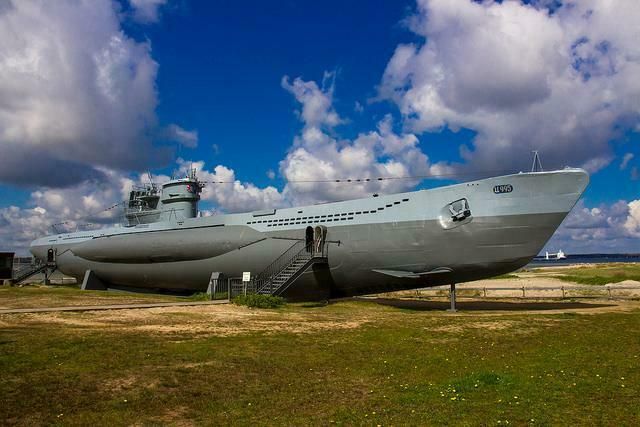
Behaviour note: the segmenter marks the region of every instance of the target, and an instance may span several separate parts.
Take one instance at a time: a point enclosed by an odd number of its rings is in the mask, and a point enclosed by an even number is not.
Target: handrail
[[[273,279],[277,277],[284,270],[296,261],[303,258],[309,260],[320,257],[327,258],[328,254],[328,244],[325,242],[322,246],[321,250],[317,252],[313,241],[309,243],[303,240],[299,240],[290,247],[260,273],[256,276],[254,280],[256,291],[259,292],[272,283]]]
[[[256,287],[258,291],[270,283],[274,276],[278,274],[287,267],[295,260],[298,259],[301,253],[302,252],[307,250],[307,246],[305,241],[301,240],[302,241],[297,241],[278,257],[260,273],[255,277]]]
[[[40,272],[47,267],[46,263],[41,265],[38,265],[22,269],[16,272],[16,277],[11,281],[15,284],[19,283],[31,276]]]

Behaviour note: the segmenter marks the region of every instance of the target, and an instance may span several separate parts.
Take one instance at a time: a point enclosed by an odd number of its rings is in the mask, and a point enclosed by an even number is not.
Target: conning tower
[[[200,199],[200,194],[205,184],[198,181],[196,174],[196,170],[192,169],[189,174],[184,178],[169,181],[162,186],[161,211],[160,220],[164,221],[175,220],[179,220],[187,218],[195,218],[198,214],[198,203]]]
[[[152,183],[145,187],[136,187],[130,193],[130,198],[125,209],[126,226],[133,226],[161,221],[176,221],[188,218],[194,218],[198,216],[198,203],[200,199],[200,194],[204,185],[197,178],[195,168],[184,178],[173,179],[163,184],[160,191],[156,184]]]

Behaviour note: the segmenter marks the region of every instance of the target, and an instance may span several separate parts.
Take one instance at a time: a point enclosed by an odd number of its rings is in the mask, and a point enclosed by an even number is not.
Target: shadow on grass
[[[459,311],[525,311],[571,309],[583,309],[607,307],[613,306],[613,304],[605,304],[585,303],[572,301],[562,302],[534,301],[513,302],[507,301],[457,301],[456,306]],[[436,301],[414,300],[375,298],[368,298],[365,300],[383,305],[404,309],[419,311],[443,311],[450,308],[450,303],[447,301]]]
[[[300,302],[299,307],[304,308],[321,308],[325,307],[330,303],[326,301],[321,301],[315,302],[311,301],[313,302],[307,302],[301,303]]]

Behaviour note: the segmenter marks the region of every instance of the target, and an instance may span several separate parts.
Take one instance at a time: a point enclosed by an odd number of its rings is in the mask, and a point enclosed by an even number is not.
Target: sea
[[[576,254],[572,255],[566,255],[565,259],[558,260],[552,259],[546,260],[544,256],[538,256],[527,265],[527,267],[537,267],[564,266],[578,264],[620,263],[640,263],[640,254]]]

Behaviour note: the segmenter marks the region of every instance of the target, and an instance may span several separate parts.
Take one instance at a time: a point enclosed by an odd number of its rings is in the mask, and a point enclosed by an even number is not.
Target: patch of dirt
[[[431,329],[432,331],[439,332],[448,332],[457,333],[461,332],[466,329],[483,329],[493,331],[497,331],[507,329],[515,329],[516,325],[521,325],[521,322],[507,321],[500,321],[498,322],[470,322],[460,325],[445,325],[441,326]]]
[[[123,377],[105,381],[103,384],[103,388],[108,391],[113,392],[120,392],[134,388],[134,386],[138,385],[139,379],[137,376],[130,376],[128,377]]]
[[[615,283],[611,283],[607,285],[607,286],[619,288],[630,287],[635,287],[640,286],[640,281],[630,280],[623,280],[625,281]]]
[[[189,408],[185,406],[178,406],[171,408],[167,408],[160,416],[152,417],[151,420],[156,422],[161,425],[169,425],[179,427],[187,427],[194,426],[197,424],[191,420],[187,419]],[[133,424],[136,425],[146,425],[146,423],[142,423],[140,424]]]
[[[335,315],[331,316],[308,313],[279,312],[256,310],[230,305],[210,305],[206,306],[170,307],[143,309],[112,310],[77,313],[34,313],[15,315],[6,318],[14,323],[6,323],[6,326],[26,326],[37,323],[62,324],[76,328],[107,329],[111,331],[138,333],[136,332],[172,335],[187,334],[201,336],[229,336],[259,332],[269,334],[282,332],[303,333],[312,333],[322,330],[339,330],[356,328],[370,321],[365,317],[342,319]]]

